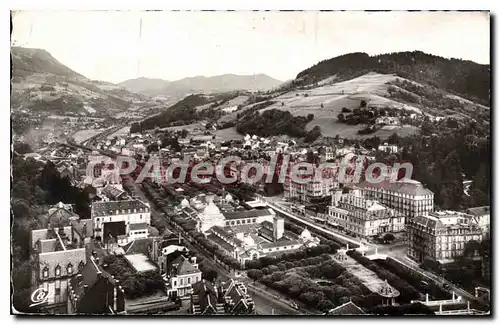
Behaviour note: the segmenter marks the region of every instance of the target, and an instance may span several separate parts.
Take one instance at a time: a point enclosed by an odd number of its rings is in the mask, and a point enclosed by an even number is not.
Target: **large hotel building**
[[[369,199],[375,200],[382,204],[395,210],[405,216],[407,220],[419,216],[426,215],[434,210],[434,193],[425,187],[418,181],[407,179],[403,179],[396,182],[391,182],[388,180],[378,183],[363,182],[357,185],[361,190],[363,196]]]
[[[441,211],[439,212],[432,212],[425,216],[418,216],[407,221],[408,252],[408,256],[418,262],[422,262],[426,259],[437,261],[441,263],[451,262],[456,257],[462,255],[466,243],[472,240],[481,241],[483,237],[483,232],[475,217],[465,213],[453,211]]]

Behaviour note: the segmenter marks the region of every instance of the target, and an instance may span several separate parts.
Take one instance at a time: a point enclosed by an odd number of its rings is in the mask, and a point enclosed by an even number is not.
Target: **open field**
[[[199,130],[205,131],[205,127],[202,123],[198,122],[196,123],[178,126],[174,126],[162,128],[159,130],[172,132],[181,131],[184,129],[191,133],[195,132],[199,132]],[[198,130],[198,131],[195,130],[199,129]]]
[[[216,136],[216,140],[225,141],[234,140],[238,140],[243,138],[243,135],[242,135],[237,132],[235,127],[231,127],[233,128],[230,128],[218,130],[214,132]]]
[[[321,126],[322,135],[328,137],[334,137],[338,135],[345,138],[369,138],[375,136],[385,139],[394,133],[396,133],[400,136],[406,136],[418,133],[418,127],[407,125],[399,126],[395,126],[391,128],[383,128],[373,133],[362,135],[358,134],[357,131],[365,127],[362,125],[351,125],[339,123],[336,118],[316,118],[305,126],[307,130],[309,130],[316,126]]]
[[[89,129],[87,130],[81,130],[76,132],[73,136],[74,139],[77,144],[79,144],[88,139],[104,131],[102,130],[104,129]]]
[[[126,126],[120,129],[108,136],[108,139],[113,139],[115,136],[118,137],[124,136],[128,134],[130,130],[130,126]]]
[[[238,105],[242,105],[248,98],[248,96],[239,96],[237,97],[232,99],[222,105],[215,107],[216,110],[220,110],[227,109],[233,107],[237,107]],[[210,104],[201,105],[196,107],[196,111],[201,111],[210,107],[213,103],[208,103]]]

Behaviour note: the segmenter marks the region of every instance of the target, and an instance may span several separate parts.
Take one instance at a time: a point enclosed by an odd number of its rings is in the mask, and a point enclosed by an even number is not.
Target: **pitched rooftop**
[[[92,217],[106,216],[109,215],[124,214],[145,212],[149,212],[149,207],[144,203],[139,200],[136,199],[132,200],[117,201],[99,202],[94,202],[92,205]]]

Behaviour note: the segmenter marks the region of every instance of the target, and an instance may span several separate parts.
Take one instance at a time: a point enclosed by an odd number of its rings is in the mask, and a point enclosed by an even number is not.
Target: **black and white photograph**
[[[10,10],[10,226],[10,311],[11,315],[218,316],[307,316],[315,318],[404,316],[492,318],[492,244],[490,222],[492,200],[491,39],[493,17],[489,11],[453,11],[189,10]]]

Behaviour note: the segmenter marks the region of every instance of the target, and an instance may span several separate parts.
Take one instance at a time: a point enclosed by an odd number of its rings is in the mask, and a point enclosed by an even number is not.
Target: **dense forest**
[[[351,53],[322,61],[298,74],[295,82],[304,85],[315,83],[328,77],[335,75],[340,79],[359,76],[370,71],[387,74],[393,74],[419,82],[431,85],[479,102],[485,105],[489,105],[490,97],[490,65],[483,65],[458,59],[448,59],[424,53],[420,51],[402,52],[371,56],[365,53]]]
[[[427,120],[422,125],[421,134],[414,136],[401,138],[394,134],[387,140],[390,143],[399,145],[402,149],[399,153],[385,158],[385,162],[410,162],[413,166],[413,178],[423,183],[435,193],[435,204],[442,209],[458,210],[465,208],[490,204],[491,152],[490,134],[488,124],[474,121],[470,121],[464,124],[452,123],[448,121],[434,122]],[[463,180],[473,180],[472,186],[468,194],[464,193]],[[381,143],[376,138],[365,139],[373,144]]]
[[[315,140],[321,135],[321,131],[319,127],[315,127],[309,131],[306,130],[306,124],[314,119],[314,115],[310,113],[307,117],[301,116],[294,116],[289,112],[276,109],[271,109],[261,113],[257,110],[250,112],[245,112],[246,114],[238,119],[236,126],[236,130],[241,134],[252,134],[265,137],[281,135],[286,135],[300,138],[305,137],[305,142],[311,142]]]

